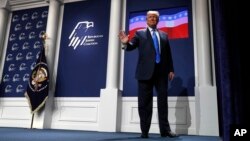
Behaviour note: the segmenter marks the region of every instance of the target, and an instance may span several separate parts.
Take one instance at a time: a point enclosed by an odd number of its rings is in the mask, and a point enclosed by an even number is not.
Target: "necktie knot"
[[[156,34],[156,29],[152,29],[152,33],[155,34]]]

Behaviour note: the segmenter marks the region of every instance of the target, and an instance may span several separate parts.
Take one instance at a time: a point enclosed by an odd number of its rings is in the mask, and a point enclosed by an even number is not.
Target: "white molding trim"
[[[8,3],[9,1],[10,10],[13,11],[28,9],[39,7],[47,6],[49,5],[47,1],[45,0],[9,0]]]
[[[64,4],[65,3],[77,2],[82,1],[88,1],[86,0],[64,0]]]

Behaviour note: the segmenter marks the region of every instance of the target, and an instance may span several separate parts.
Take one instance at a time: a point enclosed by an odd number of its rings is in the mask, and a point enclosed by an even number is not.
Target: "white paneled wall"
[[[56,98],[55,101],[54,105],[52,122],[51,124],[51,128],[60,129],[85,130],[94,131],[98,130],[98,121],[99,107],[99,103],[100,99],[98,98],[82,98],[78,97],[80,98]]]
[[[100,98],[56,98],[54,103],[51,127],[53,129],[85,130],[90,131],[98,131],[99,104]],[[171,127],[176,132],[184,134],[196,134],[195,125],[195,101],[194,97],[183,97],[179,98],[173,97],[169,97],[169,119]],[[25,98],[5,98],[0,100],[0,127],[17,127],[30,128],[32,115],[31,116],[29,106]],[[137,97],[124,97],[122,100],[122,113],[121,128],[121,132],[140,132],[139,120],[138,109]],[[156,102],[156,97],[154,100],[152,123],[150,131],[152,133],[159,133],[158,120]]]
[[[55,103],[51,128],[58,129],[65,129],[94,131],[98,131],[98,120],[99,98],[56,98]],[[174,97],[169,97],[169,118],[170,124],[172,129],[177,132],[183,134],[196,134],[195,125],[195,101],[194,97],[182,97],[178,98]],[[137,97],[122,97],[122,114],[121,127],[120,132],[140,132],[138,109]],[[157,110],[156,103],[156,97],[154,100],[152,123],[150,131],[152,133],[159,133],[158,120]]]
[[[170,125],[172,130],[182,134],[194,134],[196,133],[195,126],[195,101],[194,97],[182,97],[178,98],[174,97],[170,97],[168,101],[169,105],[169,119]],[[125,97],[124,99],[123,97],[122,108],[122,116],[121,131],[124,132],[140,132],[140,125],[138,111],[138,107],[137,98],[135,97]],[[156,102],[156,98],[154,98],[153,103],[153,111],[152,122],[150,130],[151,133],[159,133],[158,118]]]
[[[24,98],[1,98],[0,101],[0,127],[17,127],[30,128],[31,124],[32,114],[30,113],[30,109],[27,100]]]

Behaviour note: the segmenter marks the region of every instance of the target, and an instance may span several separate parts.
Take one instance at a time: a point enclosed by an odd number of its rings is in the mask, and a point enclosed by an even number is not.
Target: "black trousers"
[[[138,80],[138,104],[139,110],[140,124],[141,130],[143,134],[148,134],[150,128],[152,116],[153,104],[153,88],[155,88],[157,93],[157,98],[158,116],[160,132],[161,134],[165,134],[169,131],[171,130],[170,127],[168,119],[168,100],[167,96],[168,84],[168,78],[164,78],[160,76],[159,69],[160,69],[158,63],[155,67],[154,73],[151,79],[147,80]]]

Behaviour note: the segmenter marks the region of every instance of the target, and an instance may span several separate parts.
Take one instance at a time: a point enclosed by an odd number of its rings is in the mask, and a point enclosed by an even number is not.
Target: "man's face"
[[[148,14],[147,17],[147,25],[152,28],[156,28],[156,24],[157,25],[159,20],[157,15],[155,14]]]

